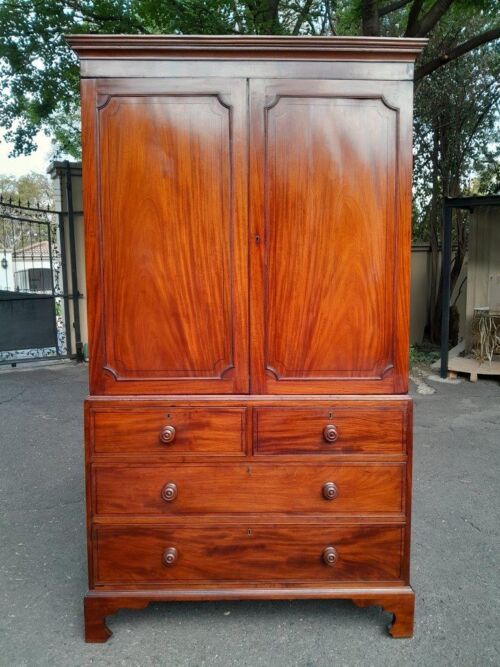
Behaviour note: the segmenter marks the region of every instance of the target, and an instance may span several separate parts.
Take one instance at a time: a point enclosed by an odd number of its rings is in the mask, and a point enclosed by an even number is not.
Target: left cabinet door
[[[246,80],[192,79],[82,79],[82,112],[87,280],[89,311],[90,367],[90,394],[141,394],[246,393],[248,389],[247,181],[246,164],[247,137]]]

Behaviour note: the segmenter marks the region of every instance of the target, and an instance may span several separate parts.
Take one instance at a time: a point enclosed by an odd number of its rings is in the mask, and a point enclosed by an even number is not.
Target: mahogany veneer
[[[264,525],[249,528],[239,525],[200,527],[133,527],[99,526],[95,531],[96,567],[95,580],[100,585],[132,584],[142,586],[160,586],[166,582],[178,585],[187,582],[198,581],[206,585],[215,581],[274,582],[281,580],[305,583],[312,581],[400,581],[403,529],[399,526],[323,526],[299,525],[277,527]],[[333,544],[338,559],[330,566],[325,563],[325,550]],[[165,565],[164,553],[174,547],[177,552],[171,565]]]
[[[118,36],[75,35],[67,39],[81,59],[84,191],[90,346],[90,396],[85,405],[89,591],[85,598],[85,640],[100,643],[110,636],[104,618],[122,608],[144,608],[150,601],[240,599],[351,598],[359,607],[377,603],[395,615],[391,635],[408,638],[413,632],[414,594],[409,583],[412,434],[412,402],[407,396],[413,62],[425,41],[369,38]]]
[[[128,407],[114,412],[106,411],[94,411],[92,435],[93,449],[96,454],[123,454],[128,453],[169,455],[174,454],[213,454],[244,454],[246,449],[245,436],[245,422],[247,409],[243,408],[161,408],[149,407],[144,409]]]
[[[396,454],[404,452],[406,424],[406,415],[403,406],[392,408],[359,406],[351,403],[331,410],[316,408],[297,408],[293,409],[277,408],[259,408],[254,411],[254,452],[262,454],[279,454],[316,453],[334,454],[339,453],[367,453]]]
[[[95,516],[129,515],[134,516],[153,515],[161,517],[176,514],[271,512],[282,513],[354,513],[363,514],[404,512],[404,465],[396,463],[338,464],[334,465],[295,463],[284,464],[274,463],[222,464],[217,463],[164,465],[120,464],[95,464],[92,468],[94,510]],[[334,484],[337,490],[333,498],[323,490],[328,483]],[[167,484],[174,491],[165,497],[163,490]]]

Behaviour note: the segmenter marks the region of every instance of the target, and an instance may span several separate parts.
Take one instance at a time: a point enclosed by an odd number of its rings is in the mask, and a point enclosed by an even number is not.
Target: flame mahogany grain
[[[172,514],[182,514],[267,512],[300,514],[311,512],[341,514],[387,514],[404,512],[405,501],[404,496],[405,465],[397,463],[341,464],[286,464],[273,463],[201,464],[143,465],[134,463],[124,464],[95,464],[92,468],[94,512],[99,517],[119,515],[140,516],[146,515],[165,516]],[[176,484],[178,494],[175,500],[166,504],[162,497],[162,490],[166,483]],[[330,481],[335,483],[338,493],[333,502],[327,502],[323,495],[323,485]]]
[[[254,452],[260,454],[328,453],[397,454],[403,451],[405,439],[405,407],[393,408],[382,406],[375,408],[350,404],[349,407],[336,407],[331,409],[305,408],[288,409],[284,408],[257,408],[254,412]],[[330,443],[325,436],[324,431],[327,426],[335,426],[336,439]]]
[[[144,409],[125,409],[114,411],[95,410],[93,414],[93,448],[96,454],[159,454],[166,457],[177,454],[192,455],[245,454],[245,422],[247,409],[243,408],[215,408],[155,407],[149,406]],[[161,439],[162,430],[169,425],[175,427],[175,434],[172,440],[166,444]]]
[[[399,581],[401,573],[402,528],[398,526],[320,526],[300,524],[276,528],[264,525],[249,529],[242,526],[181,527],[99,526],[95,532],[97,560],[96,585],[125,586],[131,584],[143,586],[195,582],[202,583],[240,581],[337,581]],[[327,567],[323,560],[323,551],[332,545],[337,553],[337,560],[334,567]],[[162,560],[164,552],[167,548],[176,548],[178,556],[173,566],[165,567]]]
[[[89,590],[85,598],[85,639],[102,643],[111,636],[104,619],[121,608],[142,609],[151,601],[310,598],[352,599],[358,606],[379,605],[393,614],[392,637],[410,637],[413,631],[414,595],[409,582],[411,517],[412,401],[407,397],[413,63],[426,40],[377,38],[74,35],[67,39],[81,59],[82,128],[87,288],[90,355],[90,395],[85,405],[87,521]]]

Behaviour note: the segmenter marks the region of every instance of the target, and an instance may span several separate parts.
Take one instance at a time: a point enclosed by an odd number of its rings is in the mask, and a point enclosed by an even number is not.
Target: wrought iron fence
[[[13,364],[40,359],[61,358],[68,355],[68,330],[69,322],[64,229],[63,215],[46,207],[7,200],[0,195],[0,364]]]

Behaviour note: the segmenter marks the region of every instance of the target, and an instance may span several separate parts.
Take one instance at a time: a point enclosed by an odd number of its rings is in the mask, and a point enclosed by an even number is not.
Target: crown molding
[[[208,59],[238,59],[251,60],[274,59],[299,60],[305,59],[326,60],[342,60],[346,59],[369,60],[414,61],[427,43],[426,39],[410,38],[359,37],[267,36],[129,35],[94,35],[74,34],[65,36],[66,41],[81,59],[104,58],[119,58]]]

